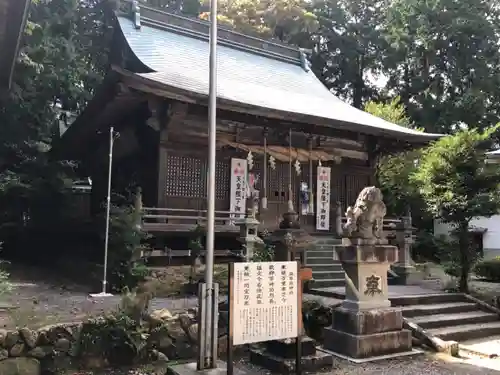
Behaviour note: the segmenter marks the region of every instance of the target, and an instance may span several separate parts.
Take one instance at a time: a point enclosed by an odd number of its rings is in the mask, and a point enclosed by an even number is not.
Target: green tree
[[[410,175],[416,171],[416,162],[419,158],[420,150],[410,150],[401,152],[394,154],[389,154],[381,155],[377,163],[377,180],[383,192],[385,201],[391,214],[398,215],[404,215],[409,207],[414,214],[422,213],[422,200],[419,192],[416,186],[410,180]],[[397,97],[387,103],[370,101],[365,106],[365,111],[391,122],[406,127],[413,127],[410,119],[406,114],[405,106],[400,103],[400,98]],[[381,152],[387,152],[385,149]]]
[[[458,240],[458,255],[460,267],[460,282],[459,287],[462,292],[468,292],[468,278],[476,251],[469,246],[469,224],[474,217],[488,217],[497,213],[500,208],[500,196],[497,191],[500,183],[500,171],[497,165],[485,162],[485,152],[493,146],[493,136],[500,128],[500,124],[482,131],[476,129],[462,130],[451,136],[444,137],[434,143],[422,152],[418,170],[412,174],[411,179],[419,188],[429,211],[435,217],[452,226]]]
[[[145,5],[150,6],[154,8],[161,9],[171,13],[181,14],[191,16],[197,17],[202,10],[202,5],[200,0],[144,0]]]
[[[384,33],[390,45],[384,60],[384,69],[389,80],[386,89],[401,96],[402,101],[415,124],[431,132],[446,133],[457,131],[464,124],[470,127],[486,127],[498,122],[500,110],[500,51],[499,47],[500,29],[500,9],[496,0],[473,0],[467,1],[445,0],[396,0],[391,2],[383,25]]]
[[[51,219],[58,217],[64,206],[66,189],[73,171],[73,164],[51,161],[49,156],[53,135],[57,133],[61,113],[68,110],[77,112],[82,110],[100,82],[107,63],[107,42],[110,29],[105,21],[103,2],[90,0],[53,0],[49,1],[33,1],[16,69],[11,93],[2,100],[0,115],[0,189],[0,202],[2,209],[0,216],[0,233],[6,242],[6,252],[13,237],[29,239],[25,232],[38,226],[38,232],[43,233],[42,228],[50,227]]]
[[[309,10],[310,4],[304,0],[247,0],[237,1],[223,0],[218,2],[219,10],[219,20],[225,24],[230,26],[236,30],[243,33],[258,36],[264,38],[275,39],[282,42],[302,47],[306,47],[310,46],[310,37],[311,33],[317,30],[318,24],[316,16]],[[200,13],[200,18],[205,19],[209,19],[209,13],[208,2],[204,2],[204,9],[207,11]]]
[[[386,41],[383,29],[376,25],[381,25],[385,17],[386,7],[386,0],[317,0],[312,3],[313,13],[317,16],[319,24],[319,30],[312,36],[315,44],[312,59],[313,69],[327,87],[338,96],[351,102],[354,107],[361,108],[367,100],[377,99],[380,91],[374,82],[376,77],[381,73],[383,58],[389,45]]]

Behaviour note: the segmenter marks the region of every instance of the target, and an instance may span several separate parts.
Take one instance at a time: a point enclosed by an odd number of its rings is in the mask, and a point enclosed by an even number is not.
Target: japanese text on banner
[[[247,176],[247,162],[245,159],[241,159],[233,158],[231,161],[231,167],[230,206],[231,218],[239,219],[244,217],[246,206],[246,190],[247,184],[246,180]]]
[[[316,230],[329,230],[330,222],[330,189],[331,169],[327,167],[318,166],[317,171],[317,193],[316,197],[317,201],[316,213],[317,211],[316,220]]]

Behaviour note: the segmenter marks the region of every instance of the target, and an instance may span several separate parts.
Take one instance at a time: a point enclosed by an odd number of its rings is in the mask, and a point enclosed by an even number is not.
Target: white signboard
[[[317,171],[317,193],[316,197],[317,201],[316,213],[317,211],[316,220],[316,230],[329,230],[330,220],[330,190],[331,171],[330,167],[318,166]]]
[[[247,168],[247,161],[243,159],[232,158],[231,161],[230,200],[230,207],[231,217],[236,219],[243,218],[245,213],[246,205],[246,190],[247,182],[246,184]]]
[[[234,263],[233,267],[230,310],[234,345],[239,345],[298,337],[298,262],[252,262],[250,263]]]

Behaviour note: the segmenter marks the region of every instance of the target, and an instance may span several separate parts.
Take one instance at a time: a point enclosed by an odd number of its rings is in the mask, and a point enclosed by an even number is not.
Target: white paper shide
[[[316,230],[329,230],[330,222],[330,195],[331,187],[330,189],[331,177],[331,168],[329,167],[318,166],[317,171],[317,193],[316,197],[317,201],[316,213],[317,211],[316,220]]]
[[[234,263],[233,286],[232,292],[233,297],[230,306],[232,319],[233,345],[239,345],[298,337],[298,267],[297,262],[252,262],[250,263]]]
[[[231,218],[235,218],[237,219],[244,218],[244,215],[246,207],[246,190],[247,182],[246,184],[247,172],[247,160],[243,159],[233,158],[231,160],[230,205]]]

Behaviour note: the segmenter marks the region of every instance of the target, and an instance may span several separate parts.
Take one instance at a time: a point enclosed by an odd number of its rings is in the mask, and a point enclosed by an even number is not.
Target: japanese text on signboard
[[[253,263],[234,263],[232,279],[232,299],[230,305],[233,327],[233,344],[238,345],[298,337],[298,269],[297,262],[263,262]]]

